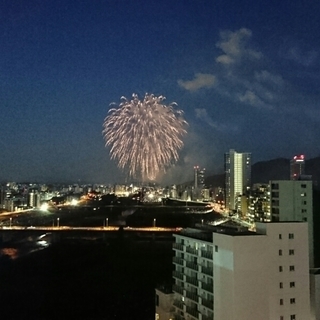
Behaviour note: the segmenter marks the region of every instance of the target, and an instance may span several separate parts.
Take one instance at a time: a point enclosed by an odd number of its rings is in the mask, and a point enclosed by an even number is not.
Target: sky
[[[193,165],[205,167],[208,174],[223,172],[223,156],[230,148],[240,152],[251,152],[253,163],[281,157],[290,158],[296,154],[305,154],[307,159],[319,156],[320,118],[320,93],[319,88],[320,72],[319,1],[313,0],[304,1],[206,0],[164,0],[160,1],[102,0],[1,0],[0,5],[0,181],[68,182],[95,183],[121,183],[128,180],[111,157],[102,135],[103,123],[112,102],[119,104],[122,96],[130,99],[133,93],[143,98],[146,93],[165,96],[167,105],[174,101],[183,112],[188,125],[183,148],[179,152],[179,160],[160,177],[158,182],[166,184],[183,182],[192,179]]]

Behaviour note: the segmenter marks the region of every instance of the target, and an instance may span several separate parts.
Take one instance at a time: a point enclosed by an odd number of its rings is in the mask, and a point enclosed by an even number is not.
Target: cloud
[[[244,94],[240,95],[239,96],[239,100],[242,102],[247,103],[252,106],[254,107],[271,109],[271,106],[267,104],[255,93],[253,91],[247,90]]]
[[[298,47],[293,47],[289,49],[287,56],[288,59],[293,61],[306,67],[313,66],[316,61],[318,57],[318,52],[314,51],[316,50],[307,51],[309,52],[304,52]]]
[[[220,34],[221,41],[219,41],[215,46],[219,48],[225,53],[216,58],[216,62],[228,65],[232,64],[244,56],[256,59],[260,59],[263,55],[259,52],[251,49],[247,47],[247,44],[250,39],[252,35],[252,31],[246,28],[242,28],[234,32],[228,31],[222,31]]]
[[[275,75],[271,73],[266,70],[261,70],[263,71],[256,71],[255,74],[255,79],[259,81],[260,82],[268,83],[273,85],[282,86],[284,83],[284,81],[282,77],[278,75]]]
[[[213,128],[217,129],[218,128],[218,124],[212,120],[208,114],[206,109],[202,108],[197,108],[196,110],[195,108],[196,118],[200,119],[206,123]]]
[[[194,79],[189,81],[178,80],[178,84],[183,88],[189,91],[194,92],[202,88],[211,88],[215,86],[216,82],[216,78],[213,74],[196,73]]]

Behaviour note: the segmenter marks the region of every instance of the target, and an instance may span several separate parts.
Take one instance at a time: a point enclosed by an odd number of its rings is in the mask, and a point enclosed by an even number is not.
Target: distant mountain
[[[267,183],[271,180],[285,180],[290,178],[290,159],[280,158],[267,161],[258,162],[252,165],[252,184],[257,183]],[[307,159],[305,165],[305,175],[312,175],[312,178],[316,185],[320,188],[320,157],[315,157],[317,158]],[[205,185],[210,188],[223,187],[224,185],[224,173],[206,177],[205,181]]]
[[[280,158],[267,161],[258,162],[252,165],[251,172],[251,176],[252,184],[257,183],[267,183],[271,180],[285,180],[290,179],[290,160],[283,158]]]

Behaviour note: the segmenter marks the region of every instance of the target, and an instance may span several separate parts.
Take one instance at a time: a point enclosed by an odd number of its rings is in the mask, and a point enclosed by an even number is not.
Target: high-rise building
[[[275,181],[270,181],[270,199],[271,221],[304,221],[308,223],[309,253],[310,268],[314,268],[314,240],[313,209],[313,198],[312,181],[294,180],[279,180]]]
[[[193,200],[199,200],[200,197],[201,199],[201,192],[205,185],[205,180],[204,182],[205,176],[205,168],[202,168],[202,169],[198,166],[194,166],[194,185]]]
[[[308,252],[308,225],[304,222],[284,222],[282,223],[257,223],[256,232],[219,227],[193,228],[184,229],[180,233],[175,235],[173,264],[175,268],[173,275],[174,280],[173,293],[174,319],[228,320],[233,319],[241,320],[256,319],[263,320],[286,319],[294,320],[301,319],[310,319],[309,275]]]
[[[194,166],[194,188],[196,189],[200,188],[201,189],[204,187],[205,183],[204,184],[205,174],[205,168],[202,168],[202,169],[198,166]]]
[[[238,197],[245,194],[250,186],[251,182],[251,153],[238,153],[232,149],[227,153],[225,153],[225,157],[224,161],[225,167],[225,204],[227,209],[232,210],[236,210]]]
[[[305,174],[305,156],[303,155],[297,155],[293,157],[290,162],[290,179],[293,180],[297,180],[302,176]]]

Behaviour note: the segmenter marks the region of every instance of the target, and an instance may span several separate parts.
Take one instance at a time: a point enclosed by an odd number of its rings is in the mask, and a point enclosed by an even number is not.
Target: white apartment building
[[[309,258],[310,268],[314,267],[314,240],[313,232],[314,228],[313,223],[313,190],[312,181],[306,180],[278,180],[274,181],[270,181],[270,199],[271,221],[304,221],[308,223]]]
[[[206,229],[194,229],[188,228],[175,235],[174,254],[173,262],[175,267],[173,274],[175,284],[173,285],[174,296],[175,320],[210,320],[247,320],[251,319],[264,320],[306,320],[310,318],[309,277],[308,225],[304,222],[284,222],[282,223],[257,223],[257,232],[244,231],[219,227],[206,227]]]

